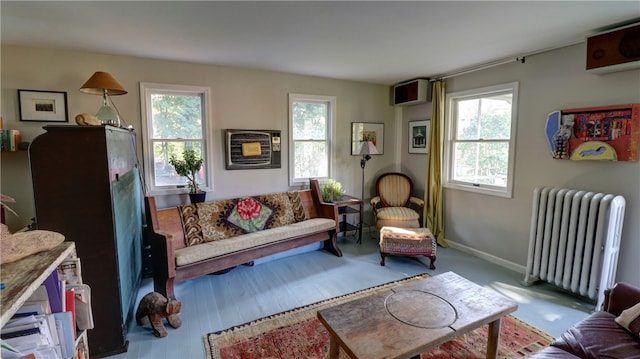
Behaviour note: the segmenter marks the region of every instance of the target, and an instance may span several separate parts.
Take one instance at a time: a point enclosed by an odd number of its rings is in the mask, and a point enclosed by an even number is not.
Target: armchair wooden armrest
[[[416,197],[410,197],[410,203],[415,205],[421,208],[425,207],[424,206],[424,200],[421,199]]]
[[[379,196],[374,196],[376,197],[371,198],[370,203],[374,211],[381,207],[381,200]]]
[[[416,197],[410,197],[410,201],[409,205],[411,208],[412,204],[415,208],[416,212],[418,212],[419,216],[419,222],[420,226],[424,226],[423,219],[423,215],[425,202],[421,199]]]

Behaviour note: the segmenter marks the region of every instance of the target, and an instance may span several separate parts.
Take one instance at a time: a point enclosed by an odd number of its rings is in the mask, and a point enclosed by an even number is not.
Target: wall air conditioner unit
[[[587,50],[586,71],[599,74],[635,69],[640,67],[640,23],[639,23],[620,28],[595,35],[587,38]]]
[[[394,85],[392,88],[393,93],[392,94],[393,105],[410,105],[422,103],[429,101],[431,101],[431,89],[428,79],[417,79]]]

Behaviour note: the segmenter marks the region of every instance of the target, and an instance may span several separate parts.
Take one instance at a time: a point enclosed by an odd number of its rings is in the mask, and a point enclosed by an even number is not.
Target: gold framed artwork
[[[384,123],[379,123],[357,122],[352,122],[352,126],[351,155],[359,155],[359,153],[362,142],[367,141],[371,141],[374,145],[379,155],[384,154]]]

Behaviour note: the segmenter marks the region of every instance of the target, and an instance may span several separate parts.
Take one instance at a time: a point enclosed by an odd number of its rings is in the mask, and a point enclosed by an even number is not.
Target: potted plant
[[[324,202],[331,202],[338,199],[342,198],[344,194],[341,183],[336,181],[332,179],[330,179],[321,186],[321,194]]]
[[[188,179],[189,196],[190,196],[191,203],[204,202],[207,193],[200,189],[199,185],[197,182],[197,173],[201,168],[204,160],[198,155],[194,149],[185,149],[182,154],[182,159],[178,159],[175,155],[171,155],[169,162],[174,168],[177,174]]]

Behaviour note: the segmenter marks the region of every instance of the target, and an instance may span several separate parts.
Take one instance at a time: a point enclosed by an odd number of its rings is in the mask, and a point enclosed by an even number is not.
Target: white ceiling
[[[578,43],[588,35],[626,23],[640,21],[640,1],[497,1],[442,2],[422,1],[405,2],[393,1],[286,1],[282,2],[212,1],[75,1],[15,2],[2,0],[0,4],[2,44],[12,44],[59,48],[162,59],[254,68],[375,83],[390,84],[419,77],[429,77],[500,59],[521,56],[530,52]]]

